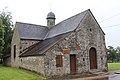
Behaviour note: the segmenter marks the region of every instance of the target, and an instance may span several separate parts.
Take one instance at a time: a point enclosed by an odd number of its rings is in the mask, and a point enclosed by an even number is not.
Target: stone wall
[[[18,32],[18,28],[16,25],[15,27],[12,39],[11,46],[11,66],[15,67],[19,67],[20,65],[20,61],[19,56],[21,53],[22,52],[26,50],[24,49],[26,49],[30,46],[40,41],[38,40],[30,40],[22,39],[21,41],[20,36]],[[14,57],[14,56],[14,46],[16,46],[16,55],[15,53],[16,57]]]
[[[65,38],[49,50],[46,52],[45,65],[45,70],[46,68],[45,74],[50,75],[54,75],[58,74],[56,75],[70,74],[70,54],[76,54],[76,65],[77,73],[86,72],[89,70],[89,65],[88,60],[89,62],[88,57],[88,53],[86,53],[87,49],[86,52],[83,48],[85,47],[79,45],[81,44],[77,42],[77,39],[76,32],[74,32],[72,33],[67,37]],[[63,67],[56,67],[56,55],[63,55]],[[63,49],[70,49],[70,53],[68,54],[64,54],[62,50]],[[83,58],[85,59],[83,62]]]
[[[11,66],[15,67],[19,67],[19,60],[20,46],[20,37],[18,33],[18,27],[16,26],[14,30],[14,31],[11,44]],[[16,57],[14,57],[14,47],[16,44],[16,55],[15,53]]]
[[[23,52],[23,50],[24,50],[30,46],[34,44],[39,42],[39,40],[29,40],[23,39],[21,40],[20,41],[20,51]]]
[[[91,12],[87,13],[85,18],[82,23],[82,25],[78,28],[77,33],[78,36],[77,37],[79,44],[81,44],[81,46],[84,46],[83,49],[85,52],[86,53],[88,53],[87,57],[88,56],[89,56],[89,52],[90,48],[93,47],[96,49],[97,53],[97,65],[99,70],[102,70],[107,69],[106,62],[107,64],[107,56],[106,52],[105,39],[104,33],[100,27],[95,19],[91,13],[89,13]],[[89,57],[88,57],[88,58],[89,61]],[[87,63],[90,64],[89,62]]]
[[[30,56],[28,57],[21,57],[20,60],[20,67],[23,68],[33,71],[35,71],[36,72],[44,75],[44,56],[31,56],[33,57]]]
[[[74,32],[72,33],[67,37],[65,38],[61,41],[55,45],[50,49],[46,52],[45,63],[45,70],[46,68],[45,73],[47,75],[59,75],[70,74],[70,54],[76,54],[76,55],[78,54],[74,52],[78,50],[75,49],[78,48],[78,45],[76,41],[76,37]],[[61,67],[56,67],[56,55],[63,55],[62,60],[63,58],[63,66]],[[70,49],[70,53],[67,54],[63,53],[63,49]]]
[[[56,53],[54,52],[54,49],[51,50],[49,52],[47,52],[47,55],[45,59],[45,75],[47,75],[47,76],[52,76],[52,75],[64,75],[64,74],[69,74],[70,73],[70,64],[69,64],[70,63],[70,60],[69,60],[70,58],[69,58],[69,54],[65,54],[64,56],[61,52],[56,52]],[[56,67],[56,55],[63,55],[62,59],[63,58],[63,67]],[[55,54],[54,53],[55,53]]]
[[[90,67],[90,63],[89,52],[90,48],[92,48],[92,47],[96,49],[97,63],[97,70],[102,71],[107,69],[106,63],[107,65],[107,59],[106,50],[104,34],[100,27],[97,23],[95,19],[94,18],[91,13],[87,13],[81,24],[76,30],[77,31],[73,32],[68,36],[55,45],[50,49],[46,52],[45,63],[45,74],[48,75],[57,75],[70,74],[70,54],[76,54],[76,65],[77,73],[86,72],[87,72],[91,71]],[[63,67],[56,67],[56,55],[63,55]],[[62,48],[63,49],[70,49],[70,53],[68,54],[63,54]]]
[[[3,60],[3,65],[7,66],[11,66],[11,56],[7,56],[9,57],[4,57]]]
[[[91,71],[90,67],[90,63],[89,52],[92,47],[96,49],[97,63],[97,70],[103,71],[103,70],[107,69],[107,59],[106,50],[104,34],[100,27],[97,23],[96,21],[90,12],[86,14],[86,15],[82,21],[80,25],[78,25],[78,28],[68,36],[67,36],[53,46],[44,53],[47,55],[43,56],[35,56],[23,57],[19,58],[18,56],[20,51],[20,43],[21,43],[22,46],[24,46],[24,48],[21,48],[22,50],[30,45],[31,45],[37,42],[26,41],[22,41],[15,42],[16,40],[15,38],[14,44],[16,44],[18,45],[17,52],[17,56],[18,60],[16,58],[15,60],[15,64],[20,64],[19,65],[20,67],[31,70],[31,71],[35,71],[44,75],[50,76],[53,75],[59,75],[70,74],[70,56],[71,54],[75,54],[76,56],[76,73],[88,72]],[[62,55],[63,66],[61,67],[57,67],[56,64],[56,56],[58,55]],[[70,53],[64,53],[65,48],[66,49],[70,50],[68,52]],[[16,62],[18,61],[18,63]]]

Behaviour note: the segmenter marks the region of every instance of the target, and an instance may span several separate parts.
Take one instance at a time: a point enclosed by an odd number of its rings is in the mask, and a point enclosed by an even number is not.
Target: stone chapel
[[[105,40],[105,34],[98,23],[91,11],[88,9],[65,20],[57,24],[55,24],[55,14],[52,12],[48,13],[47,18],[47,26],[32,24],[20,22],[16,22],[15,26],[12,40],[11,45],[11,58],[10,56],[11,64],[9,64],[13,67],[19,67],[33,71],[45,75],[45,76],[56,75],[74,74],[78,73],[94,71],[106,71],[107,69],[107,58]]]

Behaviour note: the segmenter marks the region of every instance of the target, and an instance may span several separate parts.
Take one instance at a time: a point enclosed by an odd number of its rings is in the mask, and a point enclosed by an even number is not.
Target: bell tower
[[[49,29],[53,27],[55,24],[55,18],[56,20],[55,15],[53,12],[49,12],[46,19],[47,19],[47,26]]]

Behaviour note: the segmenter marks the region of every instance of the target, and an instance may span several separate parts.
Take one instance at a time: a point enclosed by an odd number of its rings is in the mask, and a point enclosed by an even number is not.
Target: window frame
[[[63,55],[56,55],[56,67],[63,67]]]
[[[13,48],[14,50],[14,60],[16,57],[16,46],[15,44]]]

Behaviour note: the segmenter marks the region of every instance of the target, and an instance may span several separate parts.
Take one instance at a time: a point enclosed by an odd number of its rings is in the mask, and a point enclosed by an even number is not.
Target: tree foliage
[[[2,20],[0,18],[0,58],[3,52],[4,44],[4,30],[2,26]]]
[[[120,47],[118,46],[117,48],[111,47],[113,46],[108,46],[107,51],[108,57],[108,61],[111,62],[120,62]]]
[[[119,45],[116,49],[116,61],[119,62],[120,62],[120,49]]]
[[[10,48],[12,36],[12,25],[13,25],[11,13],[4,10],[0,12],[0,18],[2,22],[2,27],[4,30],[4,44],[3,48],[4,46],[2,54],[6,55],[4,54],[10,54],[11,48]]]

